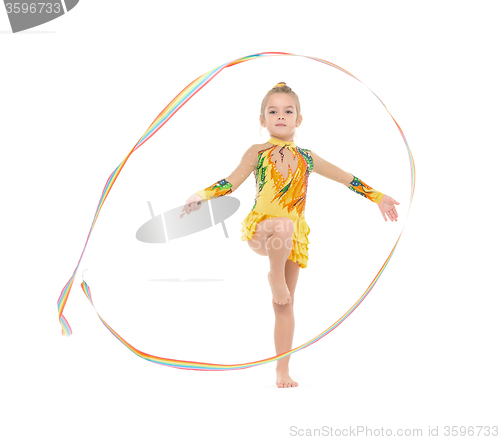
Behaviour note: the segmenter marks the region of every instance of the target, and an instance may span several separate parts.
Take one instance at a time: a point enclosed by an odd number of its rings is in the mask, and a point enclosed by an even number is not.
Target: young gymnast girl
[[[293,311],[294,295],[300,268],[306,268],[308,260],[309,229],[304,216],[308,177],[312,171],[340,183],[369,200],[377,204],[385,220],[397,221],[398,214],[394,205],[399,203],[387,195],[373,189],[358,178],[321,158],[311,150],[299,148],[293,141],[295,128],[300,126],[302,118],[298,96],[284,82],[280,82],[266,93],[261,105],[260,124],[269,131],[270,139],[266,144],[254,144],[246,150],[237,168],[226,178],[218,181],[204,190],[198,191],[187,200],[181,215],[200,209],[202,202],[234,192],[253,171],[256,181],[257,188],[254,206],[242,223],[242,240],[247,241],[251,249],[259,255],[269,257],[270,270],[267,274],[272,293],[275,318],[274,340],[277,355],[291,350],[295,324]],[[276,383],[279,388],[295,387],[299,384],[289,376],[290,355],[277,361],[277,378]]]

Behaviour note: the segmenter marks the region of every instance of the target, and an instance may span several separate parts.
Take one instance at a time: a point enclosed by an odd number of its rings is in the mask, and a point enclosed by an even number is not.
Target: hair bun
[[[268,90],[268,93],[272,90],[278,88],[280,88],[286,86],[286,83],[284,82],[280,82],[277,84],[270,90]]]

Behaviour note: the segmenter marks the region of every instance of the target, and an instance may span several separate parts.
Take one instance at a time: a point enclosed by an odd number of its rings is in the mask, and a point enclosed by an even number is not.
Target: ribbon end
[[[60,320],[60,321],[62,329],[62,336],[69,337],[72,335],[72,330],[69,324],[62,314]]]

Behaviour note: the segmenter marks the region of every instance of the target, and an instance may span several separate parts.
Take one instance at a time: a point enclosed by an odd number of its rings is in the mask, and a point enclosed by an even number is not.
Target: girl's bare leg
[[[273,305],[276,319],[274,336],[275,340],[276,353],[280,354],[289,351],[292,347],[294,329],[293,298],[300,268],[299,264],[288,260],[293,240],[293,222],[289,219],[281,217],[264,220],[259,223],[252,239],[248,241],[249,245],[257,254],[269,256],[271,269],[268,276],[273,294]],[[281,388],[288,387],[294,387],[299,384],[289,377],[288,368],[290,355],[277,361],[277,386]],[[282,293],[289,294],[285,301]],[[283,284],[279,283],[283,279]]]
[[[275,330],[274,334],[276,351],[277,355],[288,351],[292,349],[292,345],[295,323],[293,310],[294,298],[294,294],[298,279],[300,268],[298,263],[286,260],[285,273],[287,285],[291,295],[292,301],[285,305],[279,305],[273,302],[275,317]],[[279,388],[295,387],[299,384],[291,378],[289,374],[289,366],[290,354],[288,356],[277,361],[277,368],[276,366],[277,378],[276,383]]]
[[[270,271],[268,274],[268,279],[272,291],[273,299],[277,304],[284,305],[291,302],[291,296],[286,283],[285,272],[285,263],[290,255],[293,242],[294,223],[291,219],[284,217],[277,217],[265,220],[259,223],[251,240],[248,240],[249,246],[260,255],[268,255],[270,264]]]

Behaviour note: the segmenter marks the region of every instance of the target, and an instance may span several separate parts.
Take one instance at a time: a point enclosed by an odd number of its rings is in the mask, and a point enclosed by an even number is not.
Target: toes
[[[277,384],[278,388],[284,388],[297,387],[298,385],[299,384],[292,379],[290,377],[289,379],[285,379],[281,381],[276,381],[276,386]]]

